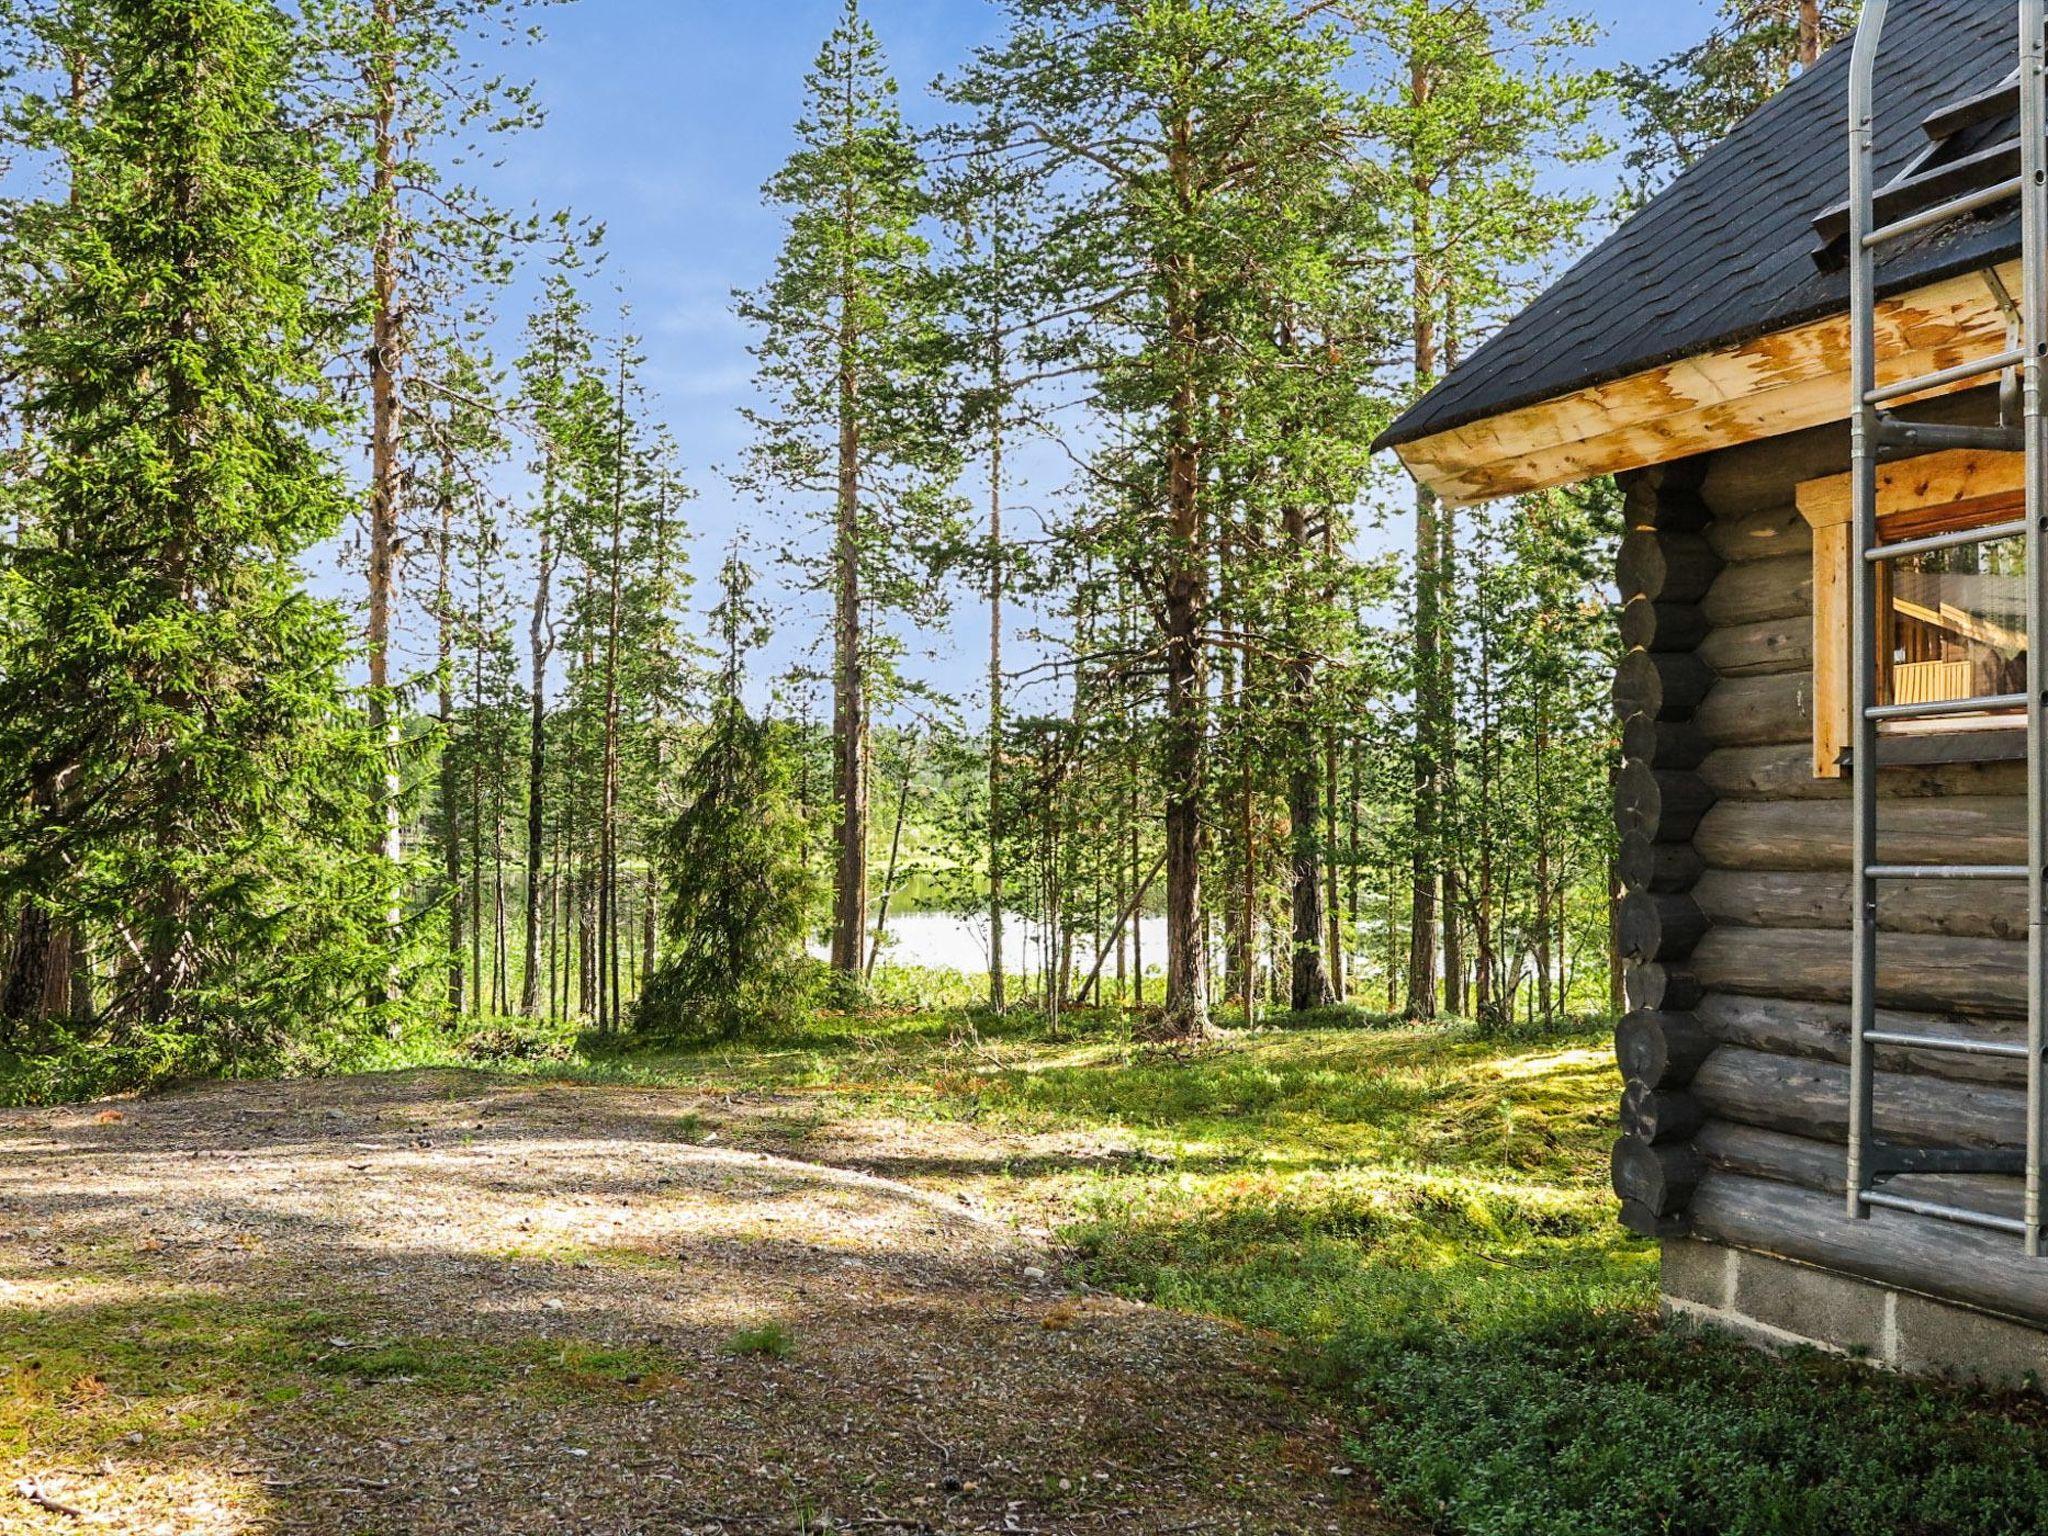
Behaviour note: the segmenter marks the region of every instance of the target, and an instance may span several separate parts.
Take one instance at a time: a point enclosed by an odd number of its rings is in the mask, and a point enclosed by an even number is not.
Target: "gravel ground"
[[[1390,1531],[1345,1466],[1341,1431],[1288,1389],[1266,1342],[1217,1324],[1063,1287],[1056,1257],[974,1203],[975,1146],[897,1121],[846,1131],[843,1163],[912,1173],[916,1184],[735,1147],[790,1106],[648,1090],[511,1084],[454,1072],[319,1082],[215,1086],[139,1102],[0,1115],[0,1321],[109,1351],[109,1366],[0,1440],[0,1532],[370,1533],[563,1532],[724,1536],[826,1533],[1357,1533]],[[137,1402],[115,1347],[190,1328],[190,1368],[214,1384]],[[33,1398],[35,1360],[0,1360],[0,1411]],[[247,1390],[218,1386],[223,1362],[247,1359]]]

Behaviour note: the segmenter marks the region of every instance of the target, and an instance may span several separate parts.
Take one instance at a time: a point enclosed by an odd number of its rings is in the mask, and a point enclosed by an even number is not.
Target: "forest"
[[[1612,164],[1615,79],[1579,63],[1593,25],[1546,2],[1119,7],[1019,2],[1002,41],[903,92],[871,22],[850,2],[806,77],[795,151],[761,190],[787,226],[778,262],[734,284],[758,370],[746,459],[724,469],[682,463],[646,382],[629,299],[607,284],[601,210],[498,207],[464,167],[547,131],[536,94],[479,62],[487,45],[526,42],[538,8],[514,0],[146,6],[57,1],[9,7],[5,524],[0,715],[13,783],[0,836],[7,1048],[118,1082],[331,1058],[360,1036],[485,1018],[564,1020],[607,1037],[740,1032],[762,1010],[869,997],[906,911],[949,912],[973,927],[989,1009],[1119,1005],[1160,1039],[1337,1004],[1409,1018],[1554,1019],[1613,1006],[1609,569],[1619,510],[1603,485],[1456,513],[1400,490],[1374,436],[1633,194],[1545,168]],[[1636,91],[1628,175],[1638,192],[1698,151],[1697,90],[1734,116],[1797,65],[1798,28],[1755,20],[1655,67],[1668,99]],[[755,535],[721,548],[692,537],[692,489],[716,471],[759,505]],[[934,670],[922,636],[963,609],[986,615],[986,666]],[[778,626],[816,636],[786,668],[757,660]],[[1015,464],[1057,462],[1017,507]]]
[[[2043,1400],[1874,1370],[1858,1353],[1769,1355],[1670,1313],[1753,1255],[1681,1232],[1677,1197],[1625,1231],[1612,1174],[1625,998],[1618,839],[1621,487],[1609,478],[1467,506],[1437,501],[1381,445],[1386,430],[1558,277],[1854,29],[1853,0],[1707,0],[1666,10],[1547,0],[263,0],[0,0],[0,1532],[809,1536],[1637,1536],[2024,1536],[2048,1499]],[[730,144],[668,144],[664,184],[623,210],[606,143],[565,144],[541,67],[624,13],[664,49],[801,26],[808,69],[728,87],[798,104],[738,193],[774,239],[731,271],[712,221]],[[1645,1177],[1705,1190],[1700,1031],[1668,970],[1633,952],[1657,985],[1623,1109]],[[1813,1125],[1851,1116],[1832,1003],[1802,1000],[1774,1026],[1770,1106],[1741,1144],[1800,1156],[1808,1202],[1842,1196],[1841,1163]],[[663,259],[716,267],[718,321],[745,333],[742,404],[674,368],[677,284],[619,259],[664,198],[705,227]],[[1771,696],[1810,727],[1812,549],[1769,551]],[[1835,907],[1821,827],[1767,937],[1796,959]],[[1938,1098],[1977,1128],[2022,1099],[1998,1060]],[[722,66],[610,58],[601,89],[685,91]],[[1805,741],[1769,738],[1799,782],[1771,830],[1825,814]],[[508,197],[503,168],[530,162],[549,200]],[[1656,623],[1704,623],[1683,583]],[[715,407],[737,451],[697,452]]]

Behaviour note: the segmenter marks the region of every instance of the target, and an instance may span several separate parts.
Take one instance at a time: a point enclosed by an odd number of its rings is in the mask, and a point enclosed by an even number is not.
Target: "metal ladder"
[[[2044,1257],[2042,1178],[2048,1099],[2044,1099],[2044,1005],[2048,1002],[2048,740],[2048,445],[2048,149],[2048,0],[2018,0],[2021,174],[1879,224],[1874,135],[1875,68],[1889,0],[1867,0],[1855,41],[1850,82],[1850,213],[1853,543],[1853,956],[1847,1198],[1850,1217],[1864,1219],[1880,1207],[2018,1235],[2030,1256]],[[1878,894],[1884,883],[1916,880],[2024,881],[2028,891],[2027,1034],[2025,1045],[1878,1029],[1877,1015]],[[1878,704],[1879,566],[1888,560],[2021,536],[2027,540],[2027,692],[1932,703]],[[2027,711],[2028,861],[2025,865],[1890,864],[1879,861],[1877,745],[1882,724],[2019,709]],[[1876,319],[1878,252],[1891,243],[2017,198],[2021,207],[2023,288],[2006,350],[1921,377],[1879,385]],[[1874,1127],[1875,1054],[1880,1046],[2015,1058],[2028,1063],[2027,1134],[2025,1151],[1918,1148],[1883,1142]],[[1889,459],[1953,447],[2025,453],[2024,519],[1886,544],[1878,538],[1879,465]],[[2017,371],[2024,386],[1993,428],[1909,422],[1886,408],[1929,391]],[[1897,1174],[2024,1174],[2024,1214],[2016,1218],[1891,1193],[1877,1186]]]

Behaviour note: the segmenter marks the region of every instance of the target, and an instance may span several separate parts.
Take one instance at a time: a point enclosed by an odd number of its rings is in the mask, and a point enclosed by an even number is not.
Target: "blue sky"
[[[747,334],[732,313],[731,290],[756,284],[768,273],[781,235],[777,216],[761,205],[757,189],[788,154],[805,70],[838,14],[840,0],[581,0],[542,13],[548,37],[510,68],[531,73],[550,112],[547,127],[516,142],[495,186],[506,202],[549,209],[566,206],[608,225],[608,276],[633,303],[649,360],[649,387],[682,447],[684,463],[697,489],[698,570],[708,573],[735,529],[761,527],[764,510],[728,489],[717,471],[735,462],[747,438],[738,412],[751,393]],[[905,110],[914,120],[931,114],[928,82],[998,31],[999,12],[983,0],[869,0],[868,8],[904,89]],[[1713,11],[1711,0],[1596,0],[1585,8],[1608,29],[1595,59],[1645,61],[1696,39]],[[928,670],[937,682],[970,688],[970,663],[987,620],[971,601],[962,600],[955,637],[933,636],[938,657]],[[771,661],[794,661],[798,637],[817,634],[816,625],[793,621]],[[1025,500],[1055,487],[1020,487]]]

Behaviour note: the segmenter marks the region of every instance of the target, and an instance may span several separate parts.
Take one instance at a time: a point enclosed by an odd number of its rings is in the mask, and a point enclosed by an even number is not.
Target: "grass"
[[[1864,1536],[1997,1536],[2042,1530],[2048,1502],[2048,1404],[1906,1381],[1817,1355],[1774,1360],[1723,1340],[1656,1326],[1654,1248],[1620,1232],[1604,1177],[1618,1084],[1604,1027],[1491,1039],[1462,1026],[1406,1030],[1351,1015],[1233,1036],[1184,1053],[1138,1045],[1121,1018],[1081,1014],[1050,1035],[1041,1020],[916,1009],[913,999],[892,1010],[823,1018],[739,1045],[692,1051],[611,1051],[559,1035],[529,1045],[492,1034],[491,1070],[575,1081],[684,1085],[708,1096],[682,1130],[822,1157],[864,1124],[911,1151],[902,1175],[963,1192],[1057,1231],[1080,1278],[1162,1305],[1229,1318],[1285,1341],[1304,1383],[1346,1406],[1360,1464],[1421,1528],[1461,1536]],[[183,1325],[230,1333],[195,1354],[259,1393],[362,1389],[395,1378],[461,1393],[510,1382],[530,1392],[616,1391],[661,1371],[654,1359],[604,1362],[406,1339],[324,1353],[304,1328],[198,1311]],[[120,1355],[66,1357],[51,1343],[28,1410],[0,1384],[0,1445],[28,1412],[47,1414],[140,1366]],[[473,1039],[424,1036],[380,1047],[379,1066],[476,1064]],[[732,1352],[782,1358],[794,1341],[772,1320],[732,1335]],[[108,1393],[162,1409],[177,1393]],[[0,1359],[28,1342],[0,1335]]]
[[[1083,1278],[1157,1304],[1227,1317],[1286,1340],[1304,1380],[1351,1407],[1360,1463],[1423,1528],[1466,1536],[1851,1536],[1996,1536],[2041,1530],[2048,1501],[2048,1407],[2035,1400],[1957,1391],[1810,1354],[1781,1359],[1655,1322],[1655,1250],[1618,1229],[1605,1175],[1618,1083],[1605,1026],[1492,1040],[1467,1028],[1397,1029],[1355,1017],[1232,1037],[1185,1054],[1136,1045],[1119,1019],[1082,1015],[1048,1039],[1041,1021],[911,1012],[826,1019],[736,1048],[587,1056],[572,1071],[589,1077],[796,1096],[807,1110],[776,1123],[802,1151],[847,1123],[884,1115],[1009,1140],[1046,1132],[1105,1144],[1121,1155],[1073,1160],[1018,1154],[983,1179],[985,1196],[1055,1225]]]
[[[771,1320],[758,1325],[736,1330],[726,1342],[726,1352],[736,1356],[754,1356],[785,1360],[794,1353],[794,1340],[786,1326],[778,1321]]]

